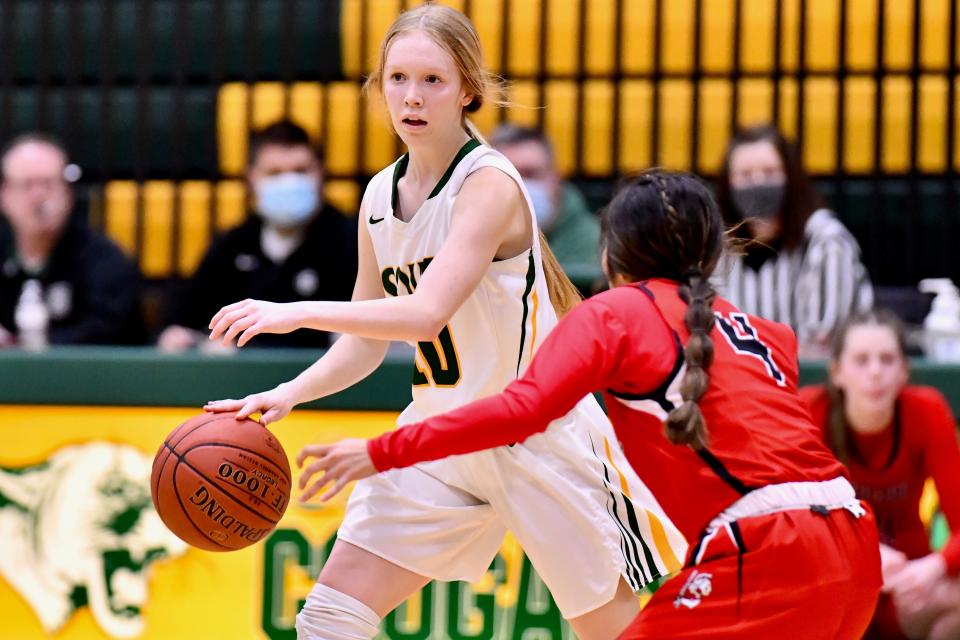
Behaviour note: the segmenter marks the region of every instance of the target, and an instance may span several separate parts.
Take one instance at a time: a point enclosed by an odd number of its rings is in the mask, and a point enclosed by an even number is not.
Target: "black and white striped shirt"
[[[794,251],[780,251],[759,264],[744,257],[728,254],[718,269],[714,281],[719,293],[745,312],[790,325],[797,334],[801,343],[825,341],[836,327],[850,314],[872,308],[873,292],[866,270],[860,261],[860,249],[855,239],[830,210],[819,209],[806,221],[804,245]]]

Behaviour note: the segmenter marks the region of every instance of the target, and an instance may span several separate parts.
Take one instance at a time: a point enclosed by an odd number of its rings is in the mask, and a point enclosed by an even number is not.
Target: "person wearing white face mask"
[[[215,311],[227,303],[248,297],[286,303],[302,300],[350,300],[357,268],[356,221],[346,217],[322,199],[323,172],[320,152],[312,146],[306,131],[291,122],[280,121],[254,133],[250,139],[247,178],[254,215],[213,242],[196,273],[171,300],[167,325],[158,338],[157,347],[169,351],[179,351],[207,343],[201,330]],[[260,336],[251,346],[265,346],[322,348],[328,346],[329,336],[323,332],[298,331],[287,335]]]
[[[583,196],[573,185],[563,181],[556,167],[552,146],[542,131],[510,124],[500,125],[492,134],[490,144],[508,158],[520,173],[530,196],[538,223],[562,267],[568,272],[595,267],[599,275],[599,220],[589,208]]]

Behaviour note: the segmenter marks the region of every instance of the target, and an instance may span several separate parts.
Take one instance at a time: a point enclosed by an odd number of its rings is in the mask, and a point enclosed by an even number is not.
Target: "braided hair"
[[[708,370],[713,360],[714,350],[710,334],[715,322],[712,306],[716,294],[709,280],[722,253],[724,241],[723,221],[716,203],[708,188],[692,175],[652,169],[628,180],[618,191],[602,215],[602,237],[608,270],[634,281],[657,277],[679,282],[678,294],[688,306],[684,318],[690,337],[685,347],[685,371],[681,384],[682,404],[670,411],[665,423],[665,435],[671,442],[701,448],[707,445],[708,436],[706,422],[698,404],[709,385]]]

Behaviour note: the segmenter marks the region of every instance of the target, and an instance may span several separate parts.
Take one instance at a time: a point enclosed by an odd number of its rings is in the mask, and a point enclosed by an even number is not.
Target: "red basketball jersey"
[[[668,442],[662,425],[667,413],[681,402],[679,391],[685,368],[683,347],[690,338],[682,320],[688,306],[680,299],[676,282],[653,280],[604,292],[584,302],[566,316],[545,340],[524,375],[500,394],[371,440],[368,448],[375,465],[380,470],[516,442],[547,428],[551,421],[564,415],[587,393],[604,390],[609,415],[629,461],[688,540],[697,538],[713,518],[751,489],[774,483],[827,480],[844,474],[843,468],[821,440],[797,394],[796,338],[788,327],[743,314],[723,299],[714,300],[717,322],[711,334],[715,352],[708,389],[699,404],[707,422],[709,443],[702,452]]]
[[[652,280],[616,291],[619,305],[634,312],[635,327],[664,321],[677,339],[674,368],[656,391],[637,392],[630,384],[630,375],[608,388],[607,408],[628,457],[684,535],[697,536],[714,516],[753,488],[782,482],[827,480],[845,474],[842,467],[822,441],[797,393],[797,340],[790,327],[745,314],[720,297],[713,302],[716,324],[710,334],[714,349],[714,359],[708,370],[709,385],[699,404],[708,428],[708,447],[698,452],[689,447],[671,445],[664,437],[662,423],[670,409],[681,404],[680,385],[685,370],[681,345],[687,343],[690,337],[683,318],[689,306],[679,296],[677,283],[665,280]],[[643,349],[642,332],[638,331],[638,348]],[[645,297],[654,304],[645,305],[636,298]]]

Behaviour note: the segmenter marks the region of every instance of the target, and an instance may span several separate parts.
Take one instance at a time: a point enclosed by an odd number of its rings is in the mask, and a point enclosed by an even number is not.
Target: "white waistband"
[[[796,509],[806,509],[812,506],[821,506],[828,510],[846,508],[856,515],[855,511],[862,511],[852,486],[844,477],[838,477],[828,481],[814,482],[790,482],[765,486],[754,490],[743,496],[713,519],[708,526],[707,532],[740,519]]]

